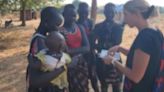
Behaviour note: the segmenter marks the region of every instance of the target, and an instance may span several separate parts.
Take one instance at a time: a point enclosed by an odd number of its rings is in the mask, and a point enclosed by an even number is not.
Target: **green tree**
[[[26,25],[25,21],[26,23],[26,19],[25,10],[28,9],[35,9],[44,7],[45,4],[45,6],[48,5],[52,5],[53,6],[54,5],[59,7],[60,3],[61,2],[65,0],[20,0],[21,8],[21,10],[23,13],[22,26],[25,26]]]
[[[15,2],[14,0],[0,0],[0,13],[3,14],[10,12],[12,11],[10,10],[16,7],[13,6]]]
[[[60,6],[60,2],[65,1],[63,0],[0,0],[0,13],[3,14],[1,13],[6,13],[10,12],[14,10],[17,10],[21,12],[21,11],[23,12],[22,17],[23,15],[21,22],[22,20],[22,24],[20,25],[25,26],[26,24],[26,17],[25,10],[30,9],[35,9],[33,10],[38,9],[39,9],[44,7],[48,5],[54,5],[58,7]]]

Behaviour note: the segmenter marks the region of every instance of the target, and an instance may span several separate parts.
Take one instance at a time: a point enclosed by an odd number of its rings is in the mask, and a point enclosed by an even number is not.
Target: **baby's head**
[[[47,37],[45,42],[47,47],[50,51],[59,53],[60,52],[64,49],[66,44],[64,36],[60,33],[55,31],[56,32],[51,32]]]

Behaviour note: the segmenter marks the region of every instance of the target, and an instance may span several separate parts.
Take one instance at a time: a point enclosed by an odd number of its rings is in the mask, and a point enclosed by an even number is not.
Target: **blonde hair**
[[[156,7],[155,6],[151,6],[148,4],[149,3],[144,0],[132,0],[128,1],[124,6],[124,9],[132,13],[140,12],[145,20],[146,19],[147,19],[151,17],[155,17],[159,15],[159,13]]]

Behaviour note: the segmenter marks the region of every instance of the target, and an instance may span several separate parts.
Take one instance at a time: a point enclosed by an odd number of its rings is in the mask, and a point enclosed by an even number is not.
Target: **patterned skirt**
[[[122,81],[122,74],[112,65],[108,65],[104,64],[103,60],[99,58],[97,58],[96,67],[97,74],[100,81],[100,82],[108,84],[115,84],[123,82]],[[119,62],[121,62],[120,60]]]
[[[56,86],[54,86],[51,84],[49,85],[48,85],[45,87],[38,88],[30,87],[29,87],[27,92],[68,92],[67,89],[60,89]]]
[[[73,57],[72,62],[76,62],[76,63],[73,67],[69,67],[68,70],[68,76],[69,88],[69,92],[87,92],[89,91],[88,84],[88,68],[87,63],[83,57],[84,56],[81,55]]]

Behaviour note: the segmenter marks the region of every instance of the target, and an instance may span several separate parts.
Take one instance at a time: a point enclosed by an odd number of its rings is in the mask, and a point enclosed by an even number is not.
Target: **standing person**
[[[75,60],[77,63],[75,67],[71,68],[68,69],[68,73],[69,89],[70,92],[88,92],[88,68],[87,63],[83,57],[83,54],[88,53],[90,49],[88,40],[84,30],[82,26],[76,24],[76,12],[75,7],[71,4],[69,4],[64,7],[63,15],[65,20],[64,26],[61,32],[63,33],[66,39],[67,47],[67,52],[71,55],[73,63]]]
[[[160,63],[160,55],[162,43],[161,40],[163,40],[163,38],[160,32],[156,29],[150,26],[147,20],[152,17],[157,13],[153,12],[155,11],[155,7],[154,6],[150,6],[145,0],[131,0],[133,1],[128,1],[124,6],[125,23],[129,25],[129,27],[135,27],[137,28],[139,33],[138,34],[131,47],[129,50],[124,48],[120,46],[115,46],[109,49],[109,54],[115,53],[117,51],[118,51],[126,55],[127,55],[127,61],[126,66],[124,66],[118,62],[112,61],[111,63],[112,57],[109,55],[105,58],[104,59],[105,63],[110,64],[112,63],[118,70],[124,74],[125,74],[124,88],[123,92],[153,92],[153,88],[155,81],[155,76],[157,75]]]
[[[108,65],[104,64],[102,58],[99,57],[99,55],[103,50],[107,50],[107,49],[112,47],[116,45],[120,45],[120,44],[122,40],[122,36],[123,30],[122,26],[115,23],[113,19],[114,19],[115,11],[115,5],[111,3],[109,3],[105,5],[104,12],[106,18],[103,22],[96,25],[94,30],[92,34],[93,35],[93,39],[92,43],[94,44],[94,49],[96,50],[95,54],[96,54],[97,72],[101,85],[101,91],[103,92],[107,92],[109,84],[112,84],[113,92],[120,92],[120,86],[122,81],[122,77],[120,73],[118,72],[116,68],[115,69],[112,65]],[[121,63],[121,60],[120,61]]]
[[[89,42],[91,41],[91,34],[90,36],[92,29],[93,31],[93,24],[92,19],[91,21],[88,17],[89,13],[89,7],[87,3],[80,3],[78,9],[79,18],[77,22],[77,23],[82,25],[84,28],[88,38]],[[95,59],[94,55],[92,51],[93,51],[92,48],[92,44],[90,43],[91,48],[90,52],[84,55],[84,56],[86,59],[88,64],[89,78],[91,81],[92,86],[95,92],[99,92],[98,82],[97,78],[96,69]]]
[[[53,86],[50,82],[55,78],[61,73],[64,71],[64,67],[61,67],[57,69],[52,70],[51,72],[47,72],[45,73],[41,71],[40,70],[42,66],[41,62],[34,56],[41,50],[47,48],[45,44],[45,40],[47,36],[47,34],[49,34],[53,31],[58,31],[58,28],[60,24],[62,24],[63,19],[62,19],[60,14],[58,13],[56,8],[52,7],[45,7],[41,12],[41,20],[40,24],[38,28],[34,34],[31,41],[30,48],[29,52],[28,59],[27,76],[26,74],[27,82],[27,91],[30,92],[59,92],[57,91],[56,91],[56,87]]]
[[[82,25],[85,29],[85,31],[88,37],[89,34],[90,36],[90,34],[94,27],[93,21],[92,20],[88,18],[89,12],[89,7],[87,3],[83,3],[83,2],[79,4],[78,10],[79,18],[77,22],[77,23]]]
[[[115,22],[123,26],[124,27],[125,26],[124,19],[124,11],[122,10],[124,10],[122,5],[118,5],[120,6],[116,6],[115,11],[116,9],[116,13],[114,19]]]

